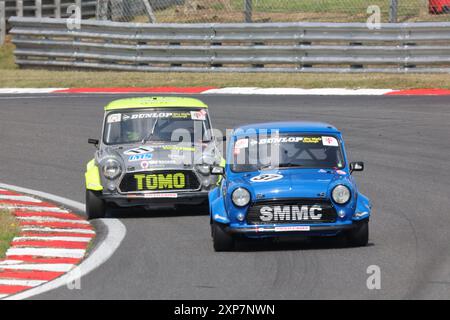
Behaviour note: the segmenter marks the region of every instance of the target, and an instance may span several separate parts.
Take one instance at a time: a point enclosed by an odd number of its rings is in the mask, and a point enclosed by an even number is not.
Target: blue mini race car
[[[245,126],[235,129],[228,141],[225,167],[211,167],[211,173],[223,176],[219,186],[209,193],[211,231],[215,251],[231,251],[238,238],[262,238],[294,235],[313,236],[333,236],[344,234],[352,246],[364,246],[368,244],[369,230],[369,220],[372,206],[370,200],[358,191],[355,181],[351,175],[352,171],[363,171],[365,165],[361,162],[348,162],[341,133],[333,126],[323,123],[301,122],[272,122]]]

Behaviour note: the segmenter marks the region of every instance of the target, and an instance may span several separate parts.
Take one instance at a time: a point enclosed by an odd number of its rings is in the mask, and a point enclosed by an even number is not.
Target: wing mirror
[[[225,173],[225,169],[223,167],[217,166],[213,166],[210,171],[211,175],[224,175]]]
[[[96,147],[98,147],[99,141],[98,139],[93,139],[89,138],[88,141],[88,143],[94,145]]]
[[[363,171],[364,169],[364,162],[351,162],[350,165],[350,173],[354,172],[355,171]]]

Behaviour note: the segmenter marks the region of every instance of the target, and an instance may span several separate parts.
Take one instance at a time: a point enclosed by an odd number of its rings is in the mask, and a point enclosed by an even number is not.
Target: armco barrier
[[[17,47],[15,54],[18,66],[63,67],[134,71],[173,71],[196,72],[222,71],[227,72],[450,72],[450,23],[382,24],[380,29],[371,30],[363,23],[283,23],[239,24],[141,24],[83,20],[80,29],[69,30],[65,19],[11,18],[13,42]]]

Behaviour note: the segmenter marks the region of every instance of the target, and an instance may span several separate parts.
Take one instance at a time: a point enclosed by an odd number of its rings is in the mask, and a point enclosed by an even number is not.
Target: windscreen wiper
[[[158,122],[158,118],[156,118],[155,123],[154,123],[151,131],[146,137],[145,136],[141,142],[141,144],[144,144],[153,137],[157,122]]]

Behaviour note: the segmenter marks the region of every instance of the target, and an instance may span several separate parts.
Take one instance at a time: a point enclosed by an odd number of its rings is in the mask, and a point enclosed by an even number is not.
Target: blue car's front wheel
[[[369,234],[369,221],[370,220],[366,219],[365,220],[358,222],[357,223],[357,227],[353,229],[347,233],[347,239],[350,245],[354,247],[360,247],[365,246],[368,244]]]
[[[234,247],[235,241],[233,237],[229,234],[225,232],[224,227],[220,224],[214,221],[211,225],[211,230],[213,241],[214,250],[217,252],[228,251],[232,250]]]

